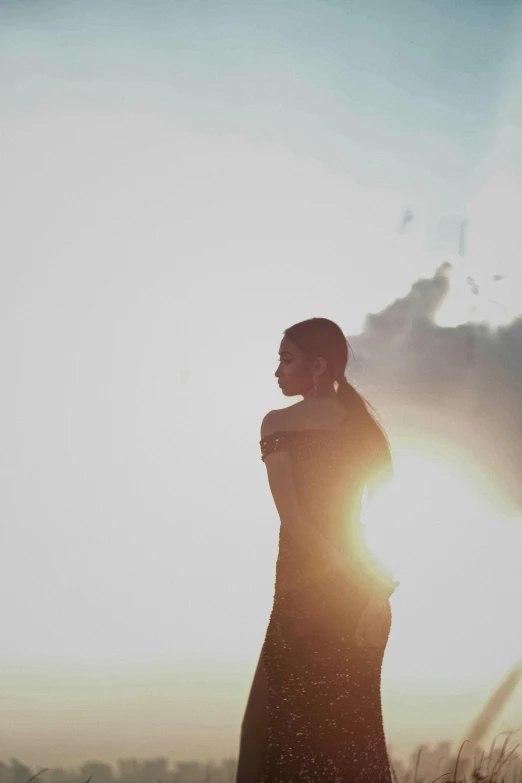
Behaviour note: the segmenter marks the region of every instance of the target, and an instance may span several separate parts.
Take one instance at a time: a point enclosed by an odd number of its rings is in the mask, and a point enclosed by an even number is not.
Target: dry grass
[[[508,750],[508,743],[512,732],[504,732],[508,734],[497,758],[493,752],[496,740],[494,739],[488,756],[483,752],[478,764],[475,758],[473,770],[465,771],[469,763],[462,755],[463,748],[467,741],[463,742],[456,758],[451,764],[452,770],[432,779],[425,775],[420,777],[419,772],[422,750],[417,755],[414,771],[406,773],[400,780],[391,764],[391,770],[394,783],[452,783],[522,783],[522,765],[520,758],[516,752],[520,744]],[[26,783],[33,783],[37,777],[50,770],[46,767],[28,779]],[[507,769],[507,765],[511,763],[518,762],[516,769]],[[92,776],[89,776],[84,783],[91,783]],[[173,779],[176,780],[176,772]],[[161,779],[156,783],[162,783]]]
[[[418,753],[413,774],[408,773],[399,780],[392,766],[391,770],[394,783],[435,783],[439,781],[446,783],[522,783],[522,764],[517,753],[518,746],[508,749],[508,742],[513,732],[505,732],[507,735],[497,759],[493,754],[496,738],[494,739],[488,756],[483,752],[479,762],[475,758],[473,769],[465,771],[470,762],[462,761],[462,752],[467,740],[462,743],[455,761],[451,764],[452,770],[445,773],[436,778],[430,778],[425,775],[420,777],[418,773],[421,757],[421,751]],[[506,769],[509,763],[518,762],[516,769]]]

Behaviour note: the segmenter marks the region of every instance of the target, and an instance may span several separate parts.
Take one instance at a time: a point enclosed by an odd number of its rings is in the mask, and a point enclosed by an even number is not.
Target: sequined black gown
[[[325,563],[302,549],[297,542],[280,531],[273,606],[262,650],[262,659],[268,683],[268,741],[261,783],[392,783],[384,735],[381,706],[381,665],[391,625],[390,604],[382,646],[361,648],[355,643],[355,631],[359,617],[369,597],[368,584],[355,560],[360,547],[360,506],[364,483],[365,461],[354,449],[353,440],[347,431],[309,430],[292,430],[274,433],[260,440],[262,459],[275,450],[285,449],[290,456],[301,512],[335,543],[345,541],[345,552],[354,556],[354,570],[350,575],[325,568]],[[303,584],[296,586],[295,577],[304,578]]]

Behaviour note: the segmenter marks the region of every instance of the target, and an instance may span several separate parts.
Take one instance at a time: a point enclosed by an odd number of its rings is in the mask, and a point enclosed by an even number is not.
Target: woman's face
[[[304,395],[311,390],[313,383],[313,376],[312,369],[309,364],[305,361],[304,356],[300,349],[286,337],[283,337],[279,350],[279,364],[275,374],[283,394],[290,397],[298,395]]]

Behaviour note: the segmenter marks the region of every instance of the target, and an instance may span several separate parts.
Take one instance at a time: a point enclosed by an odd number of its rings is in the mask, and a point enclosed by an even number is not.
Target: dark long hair
[[[312,318],[295,324],[284,331],[284,335],[296,345],[302,352],[306,361],[312,363],[319,357],[323,357],[327,364],[324,377],[332,382],[337,382],[337,392],[338,398],[348,412],[348,424],[354,435],[354,457],[359,456],[364,466],[364,482],[368,487],[370,497],[381,486],[393,477],[393,466],[391,452],[387,435],[377,419],[376,411],[370,404],[345,377],[349,354],[349,345],[340,327],[334,322],[325,318]]]

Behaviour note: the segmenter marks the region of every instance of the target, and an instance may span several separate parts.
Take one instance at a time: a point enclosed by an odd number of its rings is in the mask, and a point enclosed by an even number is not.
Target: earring
[[[317,386],[318,380],[317,382],[317,378],[314,374],[313,379],[313,389],[314,387],[313,396],[316,397],[317,395]]]

